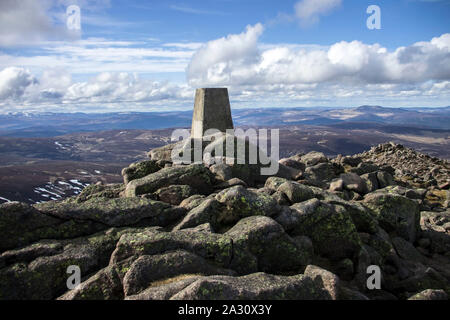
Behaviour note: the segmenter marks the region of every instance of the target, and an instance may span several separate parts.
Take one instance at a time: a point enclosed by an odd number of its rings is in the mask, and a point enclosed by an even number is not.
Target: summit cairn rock
[[[226,132],[227,129],[234,129],[232,118],[228,92],[227,88],[200,88],[196,90],[191,132],[191,138],[196,139],[202,139],[205,132],[209,129],[216,129],[222,132]]]
[[[211,133],[209,136],[207,130],[214,130],[213,134],[219,132],[226,133],[227,129],[234,129],[231,113],[230,103],[227,88],[198,88],[196,90],[190,137],[182,141],[151,150],[148,154],[152,160],[159,161],[173,162],[173,157],[174,152],[179,155],[186,154],[191,154],[190,159],[194,161],[194,146],[200,147],[202,152],[211,142]],[[222,142],[223,143],[226,137],[224,137]]]
[[[208,168],[218,165],[222,166],[219,171],[228,172],[227,180],[217,174],[217,178],[223,182],[233,178],[241,179],[245,185],[254,186],[258,183],[264,183],[268,175],[277,174],[278,171],[288,177],[300,175],[298,170],[278,164],[278,154],[276,160],[269,158],[264,150],[260,148],[258,141],[258,134],[256,130],[234,130],[227,88],[200,88],[196,91],[191,130],[188,137],[183,136],[183,140],[176,143],[171,149],[171,159],[157,159],[155,151],[151,156],[151,160],[164,160],[171,161],[174,165],[197,164],[203,164]],[[214,167],[212,171],[220,168]],[[280,168],[285,170],[277,170]]]

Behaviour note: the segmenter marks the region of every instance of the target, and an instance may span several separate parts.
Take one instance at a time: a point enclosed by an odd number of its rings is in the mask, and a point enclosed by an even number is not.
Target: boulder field
[[[329,159],[321,152],[302,153],[280,161],[280,172],[275,176],[260,176],[254,165],[205,164],[177,165],[170,162],[171,145],[150,151],[150,160],[135,162],[121,172],[125,183],[108,185],[96,184],[88,186],[76,197],[32,205],[15,202],[0,204],[0,299],[97,299],[157,300],[164,299],[289,299],[312,300],[427,300],[448,299],[450,292],[450,166],[447,161],[429,157],[394,143],[386,143],[362,154]],[[378,266],[381,272],[380,289],[370,289],[367,285],[369,266]],[[81,284],[74,289],[68,290],[68,266],[78,266],[81,273]]]

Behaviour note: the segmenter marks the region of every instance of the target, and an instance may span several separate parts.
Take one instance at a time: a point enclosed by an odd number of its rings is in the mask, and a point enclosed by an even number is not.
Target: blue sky
[[[120,39],[131,39],[153,37],[163,41],[176,42],[181,40],[191,42],[202,42],[216,39],[226,35],[240,33],[246,26],[261,23],[271,26],[261,38],[261,42],[274,43],[309,43],[329,45],[339,41],[360,40],[367,43],[378,42],[389,48],[394,48],[434,37],[449,32],[450,1],[390,0],[385,1],[347,0],[312,27],[304,28],[285,19],[277,18],[279,14],[293,15],[295,1],[227,0],[187,1],[183,2],[173,1],[122,1],[111,1],[111,6],[103,10],[102,15],[116,22],[118,27],[85,25],[83,29],[84,36],[89,37],[105,36]],[[366,29],[366,8],[373,3],[382,8],[382,30],[374,32]]]
[[[198,87],[227,86],[234,107],[335,106],[355,106],[366,104],[393,106],[450,106],[450,0],[398,0],[394,1],[334,0],[261,1],[253,0],[162,1],[114,0],[5,0],[0,3],[0,112],[31,111],[125,111],[172,110],[192,108],[194,89]],[[66,7],[77,4],[81,10],[81,32],[71,31],[66,28]],[[377,5],[381,10],[381,30],[369,30],[366,26],[368,5]]]

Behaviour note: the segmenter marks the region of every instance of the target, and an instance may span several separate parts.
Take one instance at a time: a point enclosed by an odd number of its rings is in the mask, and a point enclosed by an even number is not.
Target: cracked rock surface
[[[172,145],[150,151],[151,160],[134,163],[122,171],[124,184],[88,186],[76,197],[33,205],[15,202],[0,204],[0,299],[58,299],[62,300],[97,299],[157,300],[162,299],[243,299],[360,300],[377,299],[446,300],[450,292],[450,254],[449,163],[389,142],[358,155],[329,159],[317,151],[280,160],[282,175],[261,178],[250,165],[206,164],[182,165],[172,164],[168,158]],[[366,285],[367,267],[375,264],[381,269],[381,290],[369,290]],[[73,290],[67,289],[67,267],[76,265],[81,269],[81,284]]]

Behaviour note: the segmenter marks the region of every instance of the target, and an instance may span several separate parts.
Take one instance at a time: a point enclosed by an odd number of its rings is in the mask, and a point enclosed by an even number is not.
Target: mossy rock
[[[63,220],[70,220],[79,223],[90,222],[94,222],[102,224],[106,227],[116,227],[137,225],[137,224],[150,226],[153,225],[159,225],[164,226],[174,222],[182,216],[185,212],[184,208],[175,207],[163,202],[137,197],[131,198],[119,198],[115,199],[101,198],[94,198],[78,204],[54,202],[48,202],[35,205],[35,207],[45,214],[56,217]]]
[[[314,193],[311,189],[311,188],[305,185],[303,185],[299,183],[291,181],[287,181],[282,184],[278,187],[277,191],[285,194],[291,203],[292,204],[301,202],[314,198]]]
[[[43,214],[28,204],[17,202],[11,202],[9,203],[0,204],[0,252],[9,249],[18,247],[39,239],[39,233],[45,233],[63,222],[59,219]]]
[[[423,291],[422,291],[410,297],[408,300],[448,300],[448,296],[446,292],[444,290],[428,289]]]
[[[371,209],[376,216],[381,227],[389,233],[392,232],[410,242],[414,242],[419,233],[420,227],[420,213],[418,204],[414,201],[403,196],[388,193],[374,192],[365,196],[364,205]]]
[[[57,299],[60,300],[122,300],[124,296],[122,283],[117,271],[117,265],[109,266],[102,269],[81,283],[77,288],[68,291]]]
[[[360,249],[362,244],[354,224],[350,215],[346,211],[338,210],[332,205],[314,200],[309,200],[315,202],[313,206],[308,210],[296,213],[294,212],[297,216],[295,225],[290,233],[292,235],[307,235],[313,242],[315,252],[320,254],[333,260],[339,260],[345,258],[353,258]],[[295,210],[295,206],[290,207]]]
[[[450,236],[448,232],[444,226],[448,225],[450,222],[450,211],[440,212],[422,211],[420,224],[421,224],[421,237],[426,238],[430,240],[430,249],[432,253],[447,254],[450,252]]]
[[[63,250],[52,255],[39,257],[30,262],[18,262],[8,266],[0,270],[0,299],[17,299],[21,300],[38,299],[54,299],[67,290],[66,282],[69,276],[67,272],[67,268],[74,265],[79,267],[83,277],[107,265],[116,243],[122,233],[127,231],[113,230],[108,231],[95,234],[91,236],[64,241],[60,242],[65,246]]]
[[[149,255],[160,254],[167,251],[179,250],[183,250],[187,251],[214,262],[217,265],[225,268],[229,268],[233,254],[233,247],[230,238],[219,234],[200,232],[194,231],[190,229],[168,232],[162,231],[162,229],[157,227],[150,227],[138,233],[129,234],[125,234],[121,237],[111,258],[111,263],[116,263],[133,256]]]
[[[265,183],[265,187],[271,190],[276,191],[277,191],[280,186],[284,183],[289,181],[289,180],[284,178],[278,177],[270,177],[266,179]]]
[[[358,232],[366,232],[370,234],[376,233],[378,229],[378,222],[375,215],[368,209],[361,204],[357,202],[353,201],[349,202],[343,200],[341,201],[324,201],[335,205],[337,210],[342,210],[347,212],[350,216]]]
[[[176,225],[173,230],[179,230],[188,228],[192,228],[205,223],[209,223],[214,230],[218,230],[222,228],[222,225],[218,221],[219,216],[220,218],[221,213],[224,209],[223,205],[215,199],[202,199],[203,200],[199,205],[195,207],[187,213],[183,220]]]
[[[123,177],[125,186],[129,182],[136,179],[142,178],[150,174],[154,173],[158,171],[162,168],[157,160],[149,160],[133,163],[129,167],[122,169],[121,173]]]
[[[157,160],[172,162],[172,151],[178,143],[174,143],[172,144],[165,145],[161,147],[155,148],[149,151],[148,156],[152,159],[150,160],[159,161]]]
[[[203,194],[207,194],[211,192],[211,187],[214,183],[214,176],[203,164],[192,164],[194,165],[169,167],[139,179],[136,179],[128,183],[126,187],[125,194],[128,197],[134,197],[140,195],[154,192],[161,188],[173,185],[188,185]]]
[[[218,276],[201,277],[170,298],[172,300],[254,300],[327,300],[331,299],[330,295],[324,288],[322,283],[303,275],[287,276],[279,276],[262,273],[256,273],[240,277]]]
[[[194,254],[183,250],[177,250],[151,256],[147,255],[141,256],[132,263],[123,280],[123,286],[125,295],[132,295],[144,290],[154,282],[165,279],[186,274],[219,275],[235,275],[234,271],[217,267],[213,265],[205,259]]]
[[[109,184],[105,185],[101,184],[92,184],[83,189],[79,195],[74,198],[69,199],[65,202],[71,202],[70,200],[78,203],[86,201],[93,198],[118,198],[121,192],[125,191],[125,186],[122,184]]]
[[[225,206],[217,220],[219,224],[227,225],[235,223],[240,219],[245,217],[257,215],[268,216],[272,216],[278,213],[280,209],[274,198],[266,194],[254,192],[247,189],[242,186],[236,186],[223,190],[217,194],[215,198],[222,204]]]
[[[159,200],[173,205],[178,205],[185,199],[195,194],[196,193],[194,189],[188,185],[173,185],[161,188],[156,191],[155,194]]]
[[[287,235],[281,225],[269,217],[259,216],[255,216],[241,219],[235,226],[225,233],[233,239],[233,246],[245,248],[251,252],[258,260],[258,270],[271,273],[289,272],[288,271],[299,273],[302,267],[306,266],[311,259],[310,250],[303,250],[292,238]]]
[[[192,210],[193,209],[199,205],[205,200],[205,196],[196,194],[185,199],[179,204],[179,206],[184,208],[188,211]]]
[[[448,190],[431,190],[427,192],[425,196],[425,200],[433,206],[442,207],[446,208],[445,201],[450,202],[450,191]]]
[[[174,207],[166,203],[152,200],[134,197],[135,198],[92,198],[80,203],[69,201],[52,201],[31,206],[21,203],[11,203],[0,205],[0,252],[8,249],[17,248],[42,239],[68,239],[88,235],[111,227],[136,226],[167,226],[177,221],[185,214],[186,210],[181,207]]]

